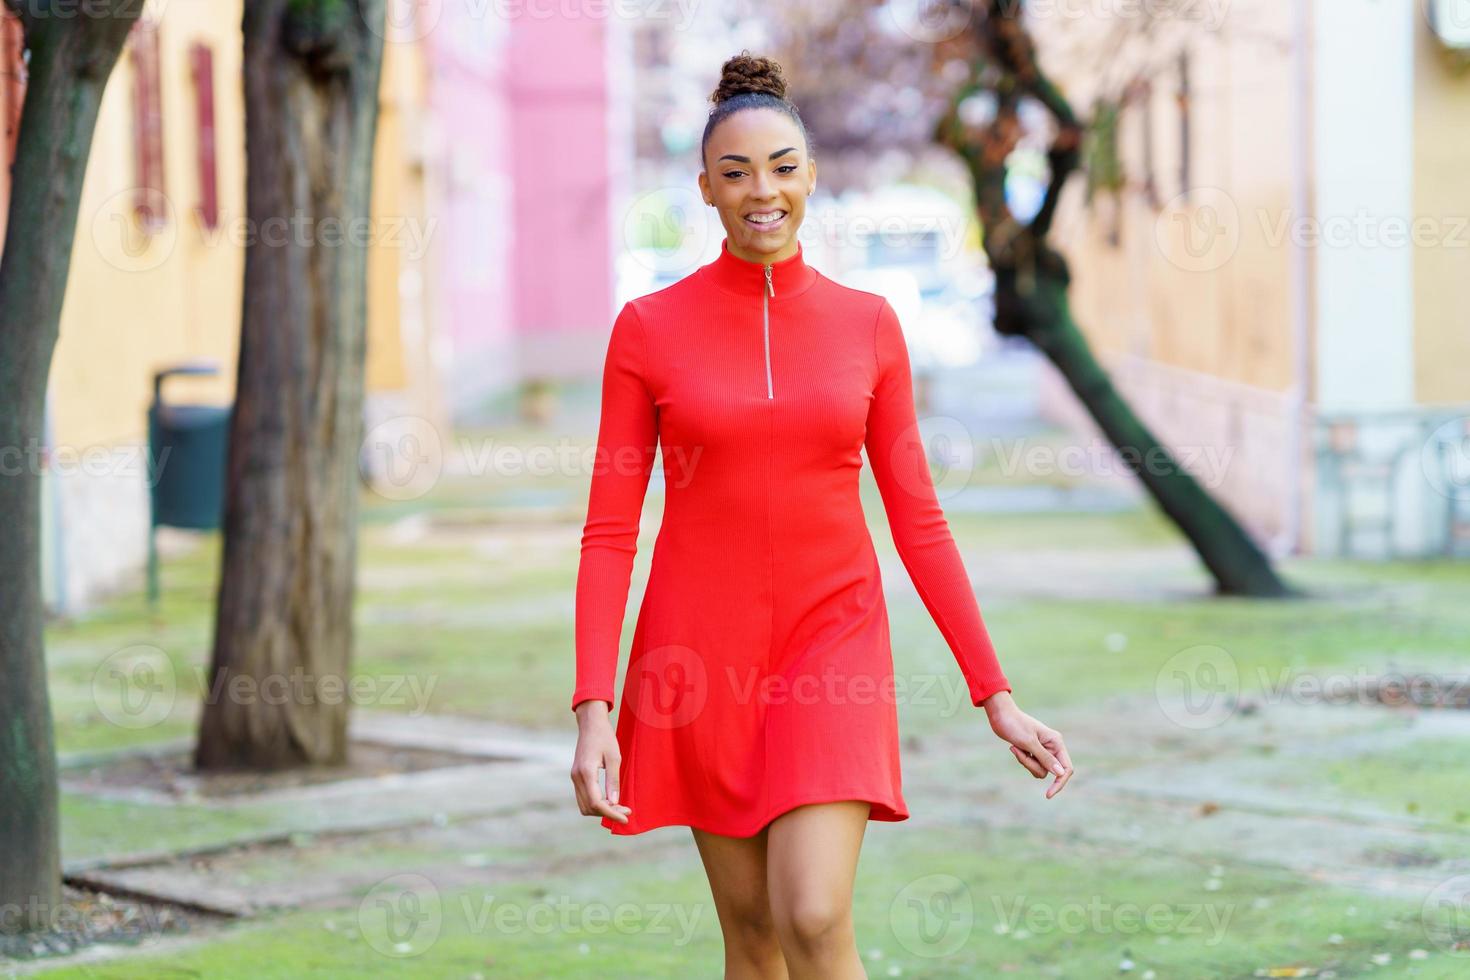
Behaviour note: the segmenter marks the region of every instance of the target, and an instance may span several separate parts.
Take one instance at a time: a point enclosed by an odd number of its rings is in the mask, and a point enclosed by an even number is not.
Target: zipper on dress
[[[769,297],[774,295],[774,289],[772,281],[772,269],[769,264],[764,267],[766,290],[762,293],[763,305],[763,318],[766,374],[768,393],[768,399],[773,399],[773,388],[770,358],[769,321]]]

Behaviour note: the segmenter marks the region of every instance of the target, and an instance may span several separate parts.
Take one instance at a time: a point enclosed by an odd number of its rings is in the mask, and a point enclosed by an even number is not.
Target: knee
[[[727,928],[746,944],[757,946],[777,943],[777,936],[775,922],[768,904],[764,902],[752,902],[738,904],[729,910]]]
[[[839,904],[818,898],[811,898],[796,902],[782,917],[778,925],[778,930],[785,944],[804,954],[818,953],[834,945],[845,943],[851,930],[850,912]]]

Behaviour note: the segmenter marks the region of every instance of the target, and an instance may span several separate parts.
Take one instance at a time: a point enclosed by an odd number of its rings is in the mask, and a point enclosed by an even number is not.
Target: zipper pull
[[[772,269],[769,264],[764,267],[765,281],[770,296],[774,297],[774,289],[772,279]]]

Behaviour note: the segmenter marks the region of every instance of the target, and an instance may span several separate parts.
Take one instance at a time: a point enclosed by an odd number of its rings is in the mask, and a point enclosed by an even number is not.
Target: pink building
[[[439,356],[454,418],[467,421],[488,416],[496,400],[530,378],[585,378],[597,374],[614,314],[615,209],[632,154],[628,99],[627,25],[608,13],[553,17],[538,8],[515,8],[514,16],[468,0],[449,0],[419,8],[429,74],[430,215],[437,219],[430,285],[432,328],[443,339]]]

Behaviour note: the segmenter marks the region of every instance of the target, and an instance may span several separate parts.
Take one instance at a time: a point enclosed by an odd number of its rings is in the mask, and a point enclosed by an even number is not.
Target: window
[[[3,89],[3,95],[0,99],[0,111],[3,117],[4,149],[3,161],[7,169],[7,185],[8,181],[8,167],[13,164],[21,114],[25,94],[26,72],[23,29],[20,20],[12,13],[5,11],[0,16],[0,85]]]
[[[219,226],[215,124],[215,111],[212,49],[204,43],[194,43],[190,50],[190,61],[196,106],[198,183],[199,191],[198,213],[203,227],[213,230]]]
[[[130,43],[134,82],[135,192],[135,213],[144,230],[153,233],[161,229],[166,222],[168,210],[164,184],[163,125],[161,105],[158,22],[151,19],[140,19],[131,30]]]
[[[1188,50],[1180,50],[1177,63],[1178,79],[1177,105],[1179,117],[1179,168],[1180,192],[1184,200],[1188,200],[1192,187],[1191,159],[1190,154],[1190,127],[1191,115],[1190,62]]]

